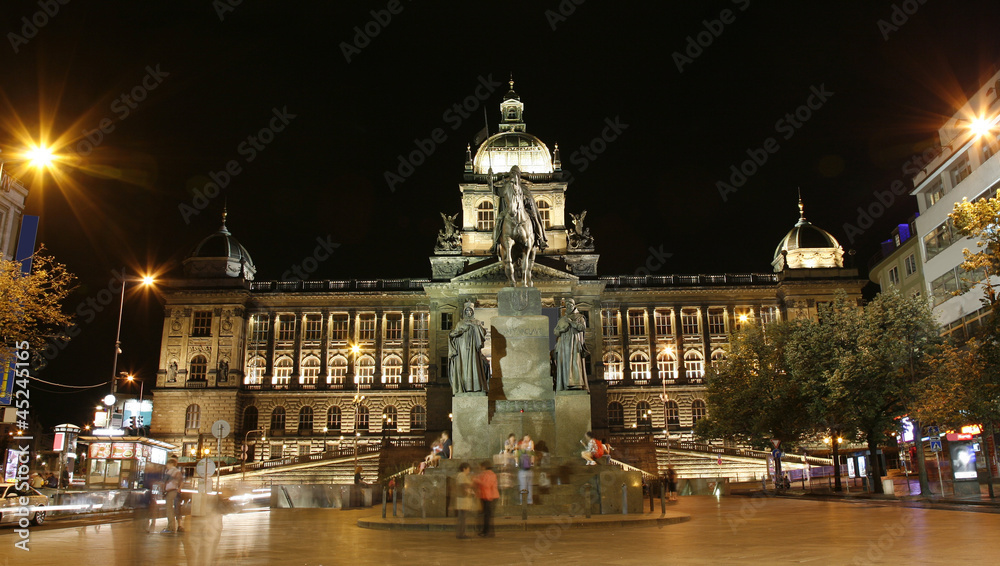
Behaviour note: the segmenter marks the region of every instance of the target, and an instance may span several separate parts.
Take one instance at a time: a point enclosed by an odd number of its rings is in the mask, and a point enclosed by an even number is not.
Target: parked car
[[[44,508],[48,503],[48,497],[28,485],[25,490],[19,490],[16,484],[0,484],[0,490],[2,490],[2,503],[0,503],[0,523],[17,523],[23,516],[17,514],[19,509],[24,506],[21,498],[26,497],[29,510],[28,517],[33,525],[40,525],[44,522],[45,516]]]

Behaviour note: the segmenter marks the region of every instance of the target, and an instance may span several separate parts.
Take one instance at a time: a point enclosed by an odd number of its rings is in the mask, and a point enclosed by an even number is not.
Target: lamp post
[[[659,397],[663,405],[665,421],[664,426],[664,433],[666,444],[668,467],[671,465],[669,426],[670,415],[667,413],[668,409],[667,404],[669,400],[669,396],[665,387],[665,384],[661,378],[661,385],[662,391],[659,396]]]
[[[120,305],[118,316],[118,320],[114,353],[110,395],[111,401],[110,405],[114,405],[114,396],[116,392],[116,379],[118,375],[117,371],[118,357],[121,352],[121,347],[120,335],[122,323],[124,301],[127,282],[137,282],[142,283],[145,287],[154,283],[154,279],[150,276],[146,276],[136,279],[129,279],[125,274],[124,268],[122,274],[122,279]]]
[[[245,481],[246,463],[247,458],[248,442],[248,437],[252,434],[256,432],[261,432],[261,441],[266,441],[266,436],[265,436],[263,427],[258,427],[258,428],[248,431],[245,435],[243,446],[243,450],[241,455],[242,463],[242,480]]]

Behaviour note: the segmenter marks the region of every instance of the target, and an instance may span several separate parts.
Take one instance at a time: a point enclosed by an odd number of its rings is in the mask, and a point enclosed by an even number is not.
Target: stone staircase
[[[290,485],[350,485],[354,483],[355,459],[353,455],[331,459],[327,459],[310,462],[291,463],[246,472],[245,483],[251,486]],[[362,480],[366,483],[376,483],[379,475],[379,454],[377,452],[358,456],[356,464],[362,467]],[[220,476],[223,486],[234,486],[243,482],[245,478],[237,466],[234,472]]]

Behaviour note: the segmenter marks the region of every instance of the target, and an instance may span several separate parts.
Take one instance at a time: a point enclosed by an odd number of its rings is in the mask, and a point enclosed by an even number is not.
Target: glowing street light
[[[43,145],[34,145],[23,154],[28,161],[30,166],[39,169],[49,168],[57,158],[52,149]]]
[[[990,123],[981,116],[972,119],[969,123],[968,128],[976,137],[980,137],[989,133],[992,131],[993,127]]]

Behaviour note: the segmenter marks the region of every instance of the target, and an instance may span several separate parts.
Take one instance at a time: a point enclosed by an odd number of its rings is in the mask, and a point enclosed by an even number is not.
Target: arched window
[[[608,403],[608,423],[610,427],[615,427],[620,428],[624,426],[624,409],[621,403],[615,401]]]
[[[423,354],[417,354],[411,358],[410,365],[410,371],[409,382],[412,384],[426,384],[428,379],[429,357]]]
[[[357,405],[355,412],[355,430],[365,432],[369,429],[369,409],[362,405]]]
[[[421,405],[416,405],[411,408],[410,415],[410,430],[422,430],[426,429],[426,409]]]
[[[341,428],[342,417],[341,419],[341,408],[334,406],[328,409],[326,423],[327,431],[339,431]]]
[[[677,377],[677,364],[676,357],[672,350],[662,350],[657,356],[657,367],[659,378],[665,380],[675,380]]]
[[[185,415],[185,429],[196,429],[200,428],[200,406],[196,404],[192,404],[187,407]]]
[[[383,430],[388,430],[393,431],[398,429],[398,417],[397,410],[393,405],[388,405],[383,410],[382,416]]]
[[[303,360],[302,365],[300,378],[300,383],[304,385],[314,385],[317,383],[320,370],[320,359],[314,356],[309,356]]]
[[[547,230],[551,228],[551,206],[547,200],[539,198],[540,199],[536,199],[536,204],[539,215],[539,218],[542,222],[545,229]]]
[[[258,409],[254,406],[245,407],[243,418],[243,428],[244,434],[250,431],[256,430],[258,427]]]
[[[688,350],[684,356],[685,374],[688,379],[700,379],[704,377],[704,359],[702,354],[696,350]]]
[[[705,402],[702,400],[698,399],[693,401],[692,406],[692,422],[695,423],[702,419],[706,417],[707,412]]]
[[[632,379],[640,381],[647,381],[650,377],[650,368],[649,359],[646,353],[641,351],[637,351],[630,355],[630,368]]]
[[[266,362],[264,358],[260,356],[255,356],[248,361],[246,375],[244,384],[253,384],[258,385],[262,383],[262,379],[266,366]]]
[[[383,363],[382,377],[381,379],[382,383],[389,384],[397,384],[401,383],[402,371],[402,361],[400,357],[395,355],[389,355],[384,358]]]
[[[206,381],[207,377],[207,358],[202,355],[198,355],[190,360],[188,380],[191,381]]]
[[[348,367],[348,361],[346,357],[342,355],[335,355],[330,359],[329,372],[327,380],[329,384],[343,385],[345,383]]]
[[[667,425],[672,426],[679,426],[680,422],[679,417],[679,406],[675,401],[669,400],[664,405],[664,411]]]
[[[484,200],[477,206],[477,230],[482,231],[491,231],[494,229],[495,213],[493,202],[489,200]]]
[[[636,424],[638,428],[647,428],[651,426],[652,418],[651,419],[652,413],[650,404],[646,401],[639,401],[636,405]]]
[[[358,358],[355,370],[355,383],[364,386],[370,387],[373,381],[375,366],[375,359],[369,355],[365,355]]]
[[[613,352],[609,352],[604,355],[605,375],[606,381],[616,382],[622,380],[622,360],[620,354]]]
[[[284,433],[286,417],[285,409],[280,406],[273,409],[270,418],[270,431],[271,435],[280,435]]]
[[[718,368],[721,363],[726,360],[726,351],[719,349],[714,351],[713,352],[711,358],[711,366],[714,368]]]
[[[308,406],[304,406],[299,411],[298,434],[312,434],[313,426],[313,417],[314,415],[312,407]]]
[[[273,385],[280,386],[287,386],[289,383],[291,374],[293,367],[293,360],[285,355],[277,360],[274,366],[274,373],[272,379]]]

